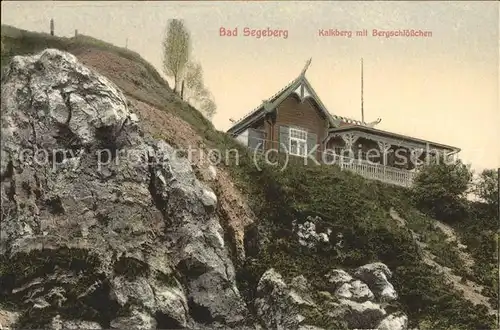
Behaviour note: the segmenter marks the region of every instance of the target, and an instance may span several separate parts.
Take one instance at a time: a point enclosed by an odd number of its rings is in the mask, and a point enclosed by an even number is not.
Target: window
[[[290,128],[289,135],[289,153],[293,155],[301,156],[305,157],[307,154],[307,133],[306,131],[294,128]]]
[[[264,151],[265,136],[265,132],[262,131],[257,129],[249,129],[248,132],[248,147],[253,150],[258,149],[256,150],[263,151]]]

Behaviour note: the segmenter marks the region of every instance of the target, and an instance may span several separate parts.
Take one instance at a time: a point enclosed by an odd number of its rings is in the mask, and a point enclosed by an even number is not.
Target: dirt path
[[[436,220],[434,223],[434,227],[440,229],[447,237],[447,242],[450,243],[456,242],[458,249],[459,256],[462,261],[468,270],[470,271],[474,265],[474,260],[470,254],[466,250],[467,248],[460,240],[454,229],[446,224]]]
[[[490,314],[496,315],[497,313],[490,304],[487,297],[481,294],[483,287],[480,285],[468,280],[462,284],[461,277],[453,274],[452,269],[445,267],[434,261],[436,257],[427,249],[427,245],[419,239],[419,235],[406,226],[406,221],[393,209],[390,210],[390,215],[401,227],[405,227],[410,231],[418,246],[420,247],[423,254],[423,261],[428,265],[436,268],[438,272],[444,276],[447,282],[451,283],[457,291],[461,291],[464,297],[475,305],[480,304],[486,306]],[[450,227],[438,221],[435,226],[441,229],[448,237],[450,242],[455,241],[461,246],[458,238],[454,230]],[[473,264],[473,258],[467,253],[462,251],[464,262],[467,260],[468,265]]]

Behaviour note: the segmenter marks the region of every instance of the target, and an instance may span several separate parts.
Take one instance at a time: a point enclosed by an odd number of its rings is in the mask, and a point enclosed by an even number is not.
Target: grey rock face
[[[156,329],[158,324],[155,318],[151,314],[146,311],[134,308],[125,316],[121,316],[111,321],[110,326],[111,329],[125,329],[129,328],[132,329],[145,330]]]
[[[348,283],[344,283],[336,290],[335,295],[341,298],[345,298],[361,302],[368,300],[371,300],[375,297],[366,284],[358,280]]]
[[[261,325],[247,325],[248,311],[236,285],[235,270],[224,241],[224,234],[216,210],[219,200],[209,187],[197,180],[190,163],[168,144],[145,135],[138,126],[138,118],[129,108],[123,95],[110,81],[82,65],[70,54],[51,49],[34,56],[16,57],[2,79],[1,153],[0,182],[1,195],[0,262],[2,266],[0,292],[20,313],[0,310],[0,320],[10,327],[62,329],[261,329]],[[380,303],[398,297],[389,281],[391,274],[384,264],[370,264],[357,269],[353,276],[341,269],[331,270],[326,279],[328,291],[317,293],[304,276],[296,276],[288,283],[273,269],[266,270],[259,281],[254,305],[259,322],[267,329],[291,329],[318,330],[347,325],[352,328],[406,329],[406,316],[400,313],[388,315]],[[313,218],[296,229],[302,245],[311,247],[328,242],[331,232],[317,233]],[[214,167],[211,180],[218,175]]]
[[[210,165],[209,165],[207,169],[210,180],[215,180],[217,177],[217,171],[215,167],[216,166]]]
[[[2,216],[0,251],[2,262],[7,268],[7,274],[0,288],[22,312],[34,307],[31,316],[23,315],[24,322],[56,327],[63,322],[93,322],[103,327],[149,329],[218,323],[227,326],[238,326],[248,312],[235,283],[235,272],[223,239],[223,232],[216,213],[217,197],[209,188],[197,180],[187,159],[180,158],[169,144],[146,137],[137,125],[137,116],[131,112],[123,95],[110,81],[79,63],[73,55],[50,48],[35,56],[15,57],[2,82],[1,162]],[[21,274],[15,270],[20,267],[26,271]]]
[[[382,329],[390,329],[407,330],[407,317],[402,313],[388,315],[382,305],[375,301],[375,297],[366,284],[359,280],[355,280],[345,270],[335,269],[329,272],[327,276],[332,284],[331,291],[335,292],[333,296],[330,292],[318,292],[313,299],[312,289],[304,276],[294,277],[288,285],[279,273],[272,269],[268,269],[261,277],[257,290],[257,297],[255,301],[255,308],[258,316],[268,329],[320,329],[341,328],[346,326],[350,329],[373,329],[378,326]],[[321,326],[315,324],[320,321]]]
[[[316,227],[316,222],[319,218],[308,217],[306,221],[302,224],[295,224],[296,229],[295,230],[300,245],[305,246],[309,248],[313,248],[318,244],[330,242],[329,237],[331,230],[327,230],[327,232],[317,232]]]
[[[273,269],[268,269],[262,276],[257,287],[258,296],[254,302],[258,317],[260,318],[267,329],[296,329],[306,319],[300,312],[300,307],[310,305],[310,302],[300,296],[298,292],[290,289],[283,279],[282,276]]]
[[[332,269],[326,276],[328,282],[335,286],[338,286],[344,283],[347,283],[352,281],[353,279],[351,275],[350,275],[345,271],[341,269]]]
[[[371,329],[375,327],[386,314],[386,311],[378,304],[370,301],[366,301],[362,303],[350,300],[345,299],[341,299],[339,304],[344,312],[342,316],[348,323],[349,328],[354,329]]]
[[[392,284],[387,280],[392,277],[392,273],[386,265],[382,263],[372,263],[360,267],[355,271],[354,275],[363,281],[366,282],[371,289],[374,293],[377,299],[381,302],[388,302],[397,299],[397,294]]]
[[[352,275],[341,269],[333,269],[325,276],[331,285],[330,290],[340,300],[334,303],[336,307],[335,315],[345,320],[350,328],[374,328],[378,326],[385,327],[396,327],[395,329],[407,330],[407,317],[402,313],[387,315],[384,306],[387,302],[398,298],[393,286],[388,280],[392,277],[392,273],[386,265],[382,263],[371,263],[360,267],[355,270]]]
[[[384,318],[381,322],[377,327],[378,330],[406,330],[408,326],[408,320],[407,316],[401,313],[394,313],[396,314],[391,314]]]
[[[55,330],[80,330],[82,329],[87,330],[102,329],[99,323],[89,321],[75,320],[69,320],[71,321],[61,319],[60,315],[56,315],[52,320],[50,327]]]
[[[20,316],[18,312],[9,311],[1,309],[0,310],[0,329],[3,330],[12,329],[15,325],[19,317]]]

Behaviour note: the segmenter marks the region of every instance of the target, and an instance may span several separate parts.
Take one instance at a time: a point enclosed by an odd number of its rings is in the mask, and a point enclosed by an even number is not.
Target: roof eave
[[[356,125],[352,125],[354,126],[340,127],[336,128],[332,128],[328,130],[328,134],[325,140],[329,137],[330,133],[335,132],[341,131],[358,130],[365,130],[370,131],[376,133],[381,133],[387,135],[396,135],[397,137],[421,144],[423,143],[443,149],[449,150],[455,153],[461,152],[461,149],[456,147],[442,144],[434,142],[427,140],[413,138],[409,136],[404,136],[400,134],[393,133],[379,130],[374,128]]]
[[[236,135],[243,131],[255,122],[265,116],[266,112],[262,107],[250,116],[239,122],[227,130],[228,135],[229,134]]]
[[[275,109],[285,98],[289,96],[294,89],[298,82],[300,77],[293,80],[286,86],[280,91],[263,102],[259,107],[254,110],[249,114],[242,119],[235,123],[231,128],[227,130],[227,133],[234,134],[238,132],[243,130],[254,122],[262,117],[262,115]],[[266,110],[264,106],[265,101],[270,103],[270,107]],[[270,101],[274,99],[274,101]]]

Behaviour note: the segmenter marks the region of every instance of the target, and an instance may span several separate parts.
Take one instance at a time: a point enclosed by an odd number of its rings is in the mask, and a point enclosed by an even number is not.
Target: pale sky
[[[219,110],[212,122],[219,130],[227,130],[230,125],[229,118],[239,119],[298,75],[308,58],[313,58],[306,76],[331,113],[360,119],[360,58],[364,57],[364,105],[366,122],[382,117],[379,128],[462,148],[460,157],[476,169],[500,167],[499,49],[499,2],[489,2],[227,2],[206,1],[202,2],[56,2],[2,1],[1,23],[29,30],[48,32],[50,19],[54,17],[56,36],[73,36],[75,28],[81,33],[121,46],[128,40],[128,47],[139,53],[161,71],[161,41],[168,18],[182,18],[191,32],[193,44],[193,57],[202,64],[206,85],[214,95]],[[372,37],[372,29],[418,29],[432,32],[432,37]],[[255,29],[279,29],[288,31],[288,38],[255,38],[242,36],[244,27]],[[337,37],[319,36],[319,29],[355,30],[368,29],[368,37]],[[220,27],[240,30],[238,37],[220,37]]]

